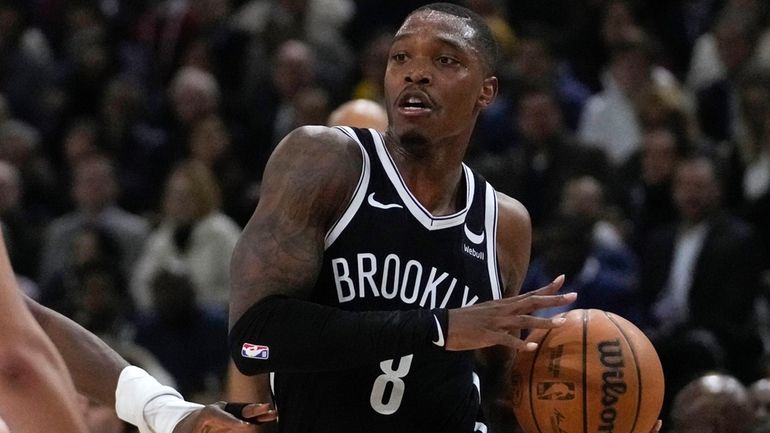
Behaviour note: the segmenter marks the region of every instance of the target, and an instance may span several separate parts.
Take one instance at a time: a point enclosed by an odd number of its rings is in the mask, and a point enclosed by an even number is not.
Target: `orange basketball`
[[[512,406],[519,423],[526,433],[649,433],[657,420],[662,406],[664,391],[664,378],[658,355],[647,337],[632,323],[620,316],[596,309],[587,310],[577,309],[565,313],[566,323],[560,327],[549,330],[534,330],[526,340],[539,343],[537,350],[530,352],[520,352],[512,373],[513,387]]]

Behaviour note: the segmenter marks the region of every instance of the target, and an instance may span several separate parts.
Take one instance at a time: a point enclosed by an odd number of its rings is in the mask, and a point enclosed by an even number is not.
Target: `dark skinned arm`
[[[100,403],[115,407],[115,390],[121,371],[130,364],[103,341],[96,336],[68,318],[27,298],[25,303],[39,324],[56,346],[63,358],[79,392]]]
[[[422,341],[408,333],[420,331],[408,326],[399,327],[399,321],[393,319],[394,312],[350,312],[306,301],[320,271],[323,255],[325,234],[347,205],[361,172],[361,153],[354,141],[339,131],[321,127],[303,127],[287,136],[277,148],[266,168],[260,202],[234,250],[231,268],[231,352],[239,368],[246,374],[288,370],[314,371],[349,368],[404,353],[435,349],[426,338]],[[560,288],[558,282],[529,294],[450,311],[447,350],[469,350],[501,344],[513,347],[524,347],[515,334],[520,328],[552,328],[559,323],[529,315],[532,310],[572,302],[572,297],[552,295]],[[263,344],[270,347],[270,360],[245,360],[239,355],[242,343]],[[525,256],[517,257],[517,271],[521,277],[528,258],[528,248]],[[424,315],[427,310],[408,310],[400,318]],[[318,350],[319,341],[336,348],[333,352]],[[432,330],[434,320],[413,322],[424,324]],[[272,357],[275,352],[284,358]]]

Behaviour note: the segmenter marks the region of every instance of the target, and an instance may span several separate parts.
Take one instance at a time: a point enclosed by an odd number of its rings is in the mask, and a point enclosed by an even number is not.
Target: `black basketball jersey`
[[[496,256],[497,203],[494,190],[477,174],[463,164],[466,206],[453,215],[433,217],[410,193],[380,135],[376,131],[343,127],[342,131],[358,142],[363,153],[363,168],[357,188],[345,212],[326,235],[323,267],[312,295],[313,301],[351,311],[400,310],[441,307],[458,308],[501,297],[501,287]],[[271,376],[282,432],[345,433],[371,433],[486,432],[487,428],[480,416],[480,388],[478,376],[473,370],[473,352],[432,351],[384,360],[376,364],[351,370],[306,373],[282,372]]]

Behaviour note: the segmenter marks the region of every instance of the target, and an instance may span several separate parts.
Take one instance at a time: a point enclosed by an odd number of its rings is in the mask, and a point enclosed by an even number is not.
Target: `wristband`
[[[258,417],[254,417],[248,418],[243,416],[242,409],[252,403],[232,402],[227,402],[224,407],[224,411],[232,415],[240,420],[253,424],[263,424],[263,422],[259,421]]]
[[[116,411],[119,418],[138,427],[141,433],[172,433],[175,426],[190,413],[203,407],[202,405],[185,401],[179,392],[168,386],[164,386],[142,369],[134,366],[128,366],[121,371],[116,390]]]
[[[432,334],[432,343],[437,346],[442,348],[446,348],[446,339],[448,335],[448,319],[449,313],[447,309],[443,308],[436,308],[430,311],[432,312],[435,324]]]

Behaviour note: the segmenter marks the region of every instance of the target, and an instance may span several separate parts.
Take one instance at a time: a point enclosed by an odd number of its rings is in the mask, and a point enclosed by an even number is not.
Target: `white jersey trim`
[[[465,222],[465,218],[468,211],[473,202],[475,181],[471,171],[464,163],[462,166],[466,183],[466,203],[464,208],[456,213],[444,216],[434,216],[416,199],[408,188],[388,150],[381,135],[377,131],[370,130],[373,136],[378,156],[391,183],[395,188],[406,207],[413,216],[428,230],[432,231],[456,226]]]
[[[480,379],[476,372],[472,372],[472,378],[473,384],[476,389],[478,394],[479,402],[481,401]],[[476,421],[474,427],[474,433],[487,433],[487,426],[480,422]]]
[[[489,281],[491,286],[493,299],[501,299],[502,295],[500,284],[496,246],[498,215],[498,204],[495,189],[487,182],[485,192],[485,230],[487,234],[487,262],[489,277]]]
[[[351,128],[347,127],[337,127],[343,132],[354,140],[358,145],[362,154],[362,168],[358,183],[347,208],[340,218],[334,223],[325,236],[325,249],[328,249],[340,235],[351,221],[357,212],[364,200],[368,187],[371,171],[369,154]]]

